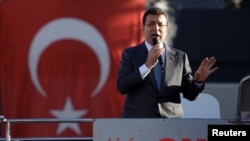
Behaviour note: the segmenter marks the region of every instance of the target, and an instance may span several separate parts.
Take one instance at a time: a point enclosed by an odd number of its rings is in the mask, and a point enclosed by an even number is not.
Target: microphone
[[[158,39],[157,38],[153,38],[152,41],[153,46],[159,43]]]
[[[153,38],[152,41],[153,46],[157,44],[159,44],[159,40],[157,38]],[[161,55],[158,57],[159,64],[162,65],[163,63]]]

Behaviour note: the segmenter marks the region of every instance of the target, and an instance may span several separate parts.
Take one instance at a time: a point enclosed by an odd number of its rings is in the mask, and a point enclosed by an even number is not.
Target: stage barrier
[[[94,120],[95,119],[90,118],[72,119],[65,119],[47,118],[43,118],[37,119],[39,118],[31,119],[33,118],[27,119],[7,119],[3,117],[5,116],[0,116],[0,118],[1,122],[6,124],[6,135],[4,139],[3,138],[1,139],[0,140],[9,141],[45,141],[43,140],[52,141],[93,141],[93,137],[37,137],[19,138],[11,138],[11,126],[12,124],[25,123],[63,123],[89,123],[93,124]]]
[[[208,141],[208,125],[240,125],[237,123],[233,122],[233,120],[219,119],[215,119],[183,118],[179,119],[153,118],[132,119],[114,118],[90,119],[52,119],[8,119],[2,118],[1,122],[6,124],[6,138],[1,140],[10,141],[26,141],[30,140],[35,141],[43,140],[56,141],[75,141],[73,140],[82,141]],[[26,138],[11,138],[11,125],[18,123],[59,123],[57,122],[70,123],[74,123],[85,122],[93,124],[93,137],[44,137],[40,137],[32,138],[34,137]],[[241,124],[249,124],[249,121]]]

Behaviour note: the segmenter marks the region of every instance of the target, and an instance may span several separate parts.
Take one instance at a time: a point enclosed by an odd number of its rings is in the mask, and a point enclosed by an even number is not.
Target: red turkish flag
[[[40,1],[32,0],[8,0],[0,2],[0,78],[1,112],[7,119],[26,118],[67,118],[71,119],[84,118],[120,118],[124,97],[117,92],[116,85],[116,76],[119,65],[119,61],[122,49],[142,41],[142,35],[140,29],[142,14],[145,8],[145,0],[135,0],[131,1],[125,0],[92,1],[80,0],[44,0]],[[65,123],[33,124],[22,123],[22,124],[11,124],[11,137],[60,136],[92,136],[92,125],[80,123]]]

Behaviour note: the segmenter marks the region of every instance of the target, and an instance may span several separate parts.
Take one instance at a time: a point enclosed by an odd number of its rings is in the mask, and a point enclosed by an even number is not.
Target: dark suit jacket
[[[122,117],[139,118],[150,118],[159,117],[158,103],[168,102],[181,103],[181,92],[185,98],[191,101],[195,99],[204,88],[204,84],[200,89],[194,83],[191,69],[187,55],[185,52],[166,46],[166,58],[164,70],[165,78],[162,82],[160,92],[157,88],[155,79],[153,69],[151,71],[144,80],[142,79],[138,68],[145,63],[147,58],[148,52],[144,42],[139,45],[125,49],[122,53],[122,58],[120,62],[120,67],[118,73],[117,81],[117,85],[118,91],[122,94],[126,94],[126,97],[123,110]]]

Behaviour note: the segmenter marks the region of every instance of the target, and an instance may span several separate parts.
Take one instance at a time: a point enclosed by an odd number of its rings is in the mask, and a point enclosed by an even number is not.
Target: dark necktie
[[[161,83],[162,73],[162,68],[163,70],[162,66],[163,64],[161,56],[158,61],[158,62],[154,68],[154,73],[157,85],[159,90],[160,90]]]

